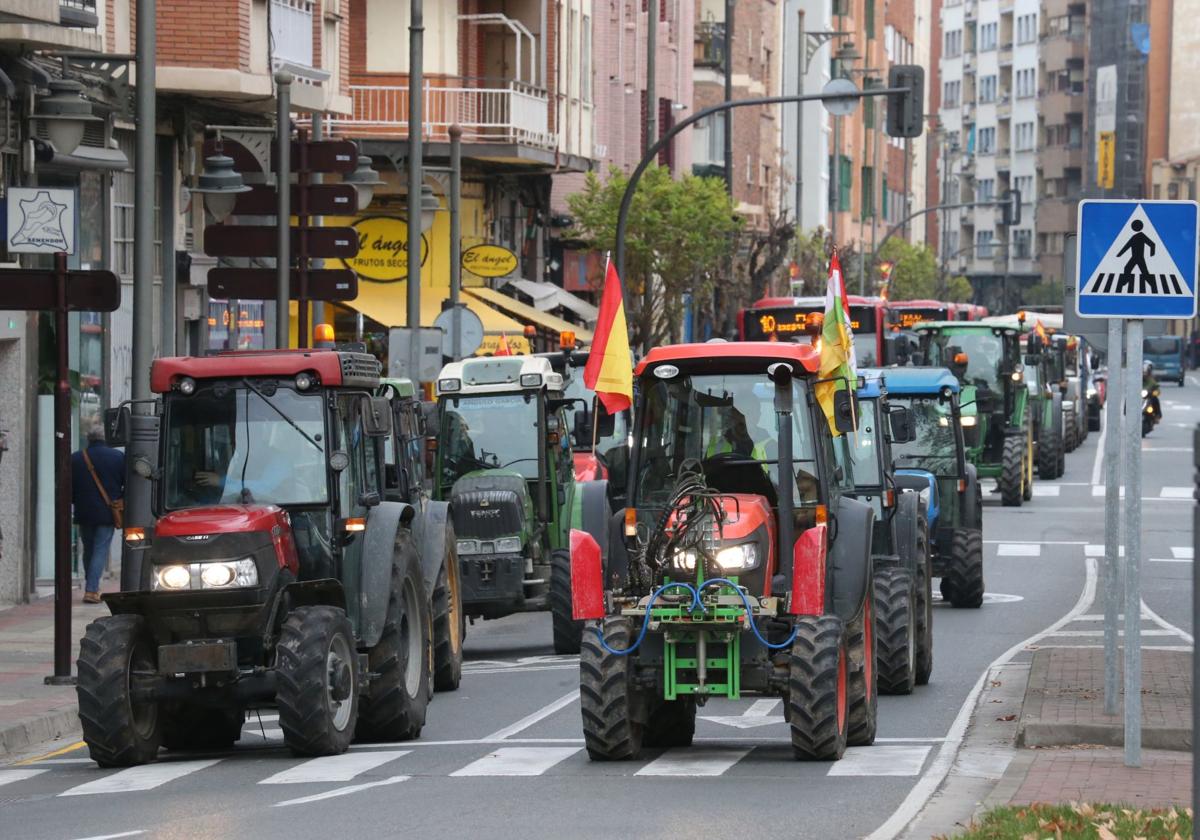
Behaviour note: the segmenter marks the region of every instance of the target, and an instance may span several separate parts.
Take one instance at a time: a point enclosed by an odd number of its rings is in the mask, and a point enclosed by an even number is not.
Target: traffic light
[[[1014,226],[1020,224],[1021,218],[1021,194],[1020,190],[1014,189],[1003,191],[1001,198],[1001,206],[1002,216],[1001,223],[1006,226]]]
[[[923,130],[924,85],[925,71],[920,65],[894,65],[888,69],[888,87],[892,89],[907,88],[904,92],[888,94],[886,132],[891,137],[914,138],[920,136]]]

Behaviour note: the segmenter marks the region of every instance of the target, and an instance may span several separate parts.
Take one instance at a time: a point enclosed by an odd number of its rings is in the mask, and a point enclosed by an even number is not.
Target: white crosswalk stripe
[[[1104,497],[1106,494],[1106,487],[1103,485],[1096,485],[1092,487],[1092,497]],[[1122,499],[1125,495],[1125,488],[1123,485],[1119,490],[1119,494]]]
[[[372,788],[394,784],[406,781],[411,777],[402,775],[375,781],[335,789],[312,795],[275,803],[275,807],[284,807],[304,804],[321,801],[358,792]]]
[[[1041,545],[1036,543],[1001,543],[998,547],[997,556],[1024,557],[1040,557],[1041,553]]]
[[[259,784],[288,784],[326,782],[349,782],[359,775],[410,753],[410,750],[390,750],[353,753],[315,758],[275,774],[259,782]]]
[[[0,770],[0,787],[25,780],[37,776],[47,771],[43,769],[34,769],[22,769]]]
[[[1059,497],[1061,492],[1061,486],[1056,484],[1034,483],[1032,490],[1034,497]]]
[[[642,776],[721,776],[749,753],[750,749],[703,749],[689,748],[669,751],[638,770],[635,775]]]
[[[1188,546],[1186,547],[1171,547],[1172,557],[1177,560],[1193,560],[1194,551],[1193,547]]]
[[[877,745],[869,747],[852,747],[847,749],[842,760],[831,764],[827,776],[917,776],[920,772],[930,749],[929,745]]]
[[[1193,487],[1183,486],[1165,486],[1160,489],[1159,498],[1186,499],[1191,499],[1194,491]]]
[[[506,747],[498,749],[458,770],[450,774],[453,777],[489,776],[540,776],[556,765],[580,751],[579,747]]]
[[[150,790],[217,764],[221,759],[166,762],[129,768],[64,791],[59,796],[68,796],[119,793]]]

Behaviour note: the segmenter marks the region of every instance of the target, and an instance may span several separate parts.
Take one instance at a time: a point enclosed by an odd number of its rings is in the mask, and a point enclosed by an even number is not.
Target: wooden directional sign
[[[303,187],[293,184],[290,191],[290,208],[293,214],[298,213],[301,206],[301,191],[307,192],[307,214],[318,216],[351,216],[357,211],[357,192],[351,184],[322,184]],[[278,207],[278,196],[275,188],[267,185],[254,185],[251,191],[238,195],[233,215],[276,215]]]
[[[54,310],[57,306],[56,275],[52,270],[40,271],[21,269],[0,269],[0,310],[14,310],[37,311]],[[114,272],[103,270],[79,270],[68,272],[66,290],[68,311],[83,311],[112,312],[119,308],[121,295],[120,282]]]
[[[210,297],[221,299],[275,300],[276,295],[276,271],[271,268],[214,268],[209,271],[207,283]],[[355,299],[358,294],[357,276],[353,271],[338,269],[334,270],[311,270],[307,272],[307,300],[346,301]],[[289,298],[300,299],[300,271],[293,269],[290,275],[290,285]]]
[[[312,172],[333,173],[337,172],[346,173],[356,170],[359,153],[356,144],[351,141],[339,140],[314,141],[309,140],[305,142],[307,157],[307,171]],[[298,171],[301,156],[301,140],[292,140],[290,162],[294,171]],[[271,164],[273,171],[277,168],[274,142],[272,146]]]
[[[204,251],[208,256],[227,257],[271,257],[276,255],[277,231],[276,226],[240,225],[223,224],[206,226],[204,233]],[[300,242],[300,228],[291,227],[291,254],[311,258],[349,258],[357,255],[359,246],[358,236],[354,229],[349,227],[308,227],[304,229],[306,233],[306,247],[301,255]]]

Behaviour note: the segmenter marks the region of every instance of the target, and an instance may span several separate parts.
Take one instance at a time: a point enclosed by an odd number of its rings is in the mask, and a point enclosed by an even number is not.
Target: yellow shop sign
[[[394,282],[406,280],[408,273],[408,257],[407,253],[408,227],[404,219],[387,216],[373,216],[359,219],[352,224],[359,236],[359,253],[355,257],[341,260],[345,267],[356,272],[359,278],[377,282]],[[429,246],[427,238],[421,235],[421,266],[425,265],[428,258]]]
[[[494,278],[507,276],[515,271],[518,265],[518,258],[514,253],[499,245],[481,244],[467,249],[462,256],[462,268],[480,277]]]

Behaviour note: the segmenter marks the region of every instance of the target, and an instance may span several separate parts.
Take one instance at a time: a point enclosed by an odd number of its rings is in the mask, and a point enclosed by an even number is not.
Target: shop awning
[[[575,333],[577,340],[586,345],[591,344],[593,337],[592,331],[523,303],[495,290],[484,287],[463,288],[464,297],[474,297],[501,310],[522,322],[556,333],[567,331]]]
[[[561,307],[569,310],[577,315],[590,325],[594,325],[598,317],[599,311],[598,307],[552,283],[517,278],[507,283],[532,299],[535,308],[542,311],[550,311]]]
[[[360,281],[358,297],[344,305],[387,327],[407,327],[406,283],[377,283]],[[530,348],[523,334],[523,324],[464,293],[461,301],[482,320],[485,337],[479,353],[494,352],[502,335],[506,336],[510,349],[517,353],[529,353]],[[431,326],[442,310],[443,293],[439,290],[435,295],[428,289],[423,289],[421,299],[421,326]]]

